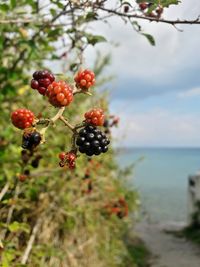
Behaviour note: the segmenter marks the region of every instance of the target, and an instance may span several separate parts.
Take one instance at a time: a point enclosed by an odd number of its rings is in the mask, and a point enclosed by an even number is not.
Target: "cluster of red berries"
[[[41,71],[37,71],[33,73],[33,79],[31,81],[31,87],[34,89],[38,90],[39,93],[43,95],[45,95],[48,87],[55,79],[54,75],[50,72],[48,70],[45,70]]]
[[[33,112],[29,110],[25,109],[17,109],[17,110],[11,113],[11,119],[14,126],[20,129],[23,129],[31,127],[35,117]]]
[[[59,159],[61,160],[59,164],[60,166],[61,167],[65,167],[63,166],[67,165],[69,169],[73,169],[75,168],[76,154],[72,151],[68,152],[61,152],[59,155]]]
[[[59,107],[68,106],[73,100],[73,91],[71,86],[64,81],[60,81],[56,82],[55,79],[54,75],[50,72],[46,70],[40,70],[42,71],[37,71],[33,73],[33,78],[31,81],[31,87],[34,89],[38,90],[39,93],[49,98],[49,102],[55,107]],[[77,88],[82,89],[80,90],[86,91],[92,86],[94,85],[95,81],[95,75],[92,71],[88,70],[84,70],[78,72],[74,79],[76,83]]]
[[[146,10],[149,6],[149,4],[145,2],[141,2],[143,3],[139,3],[139,6],[142,11]]]
[[[158,5],[156,9],[153,11],[149,13],[149,12],[143,14],[146,16],[151,17],[160,18],[163,12],[163,7],[160,5]],[[146,11],[149,8],[153,5],[152,3],[142,2],[140,4],[139,2],[139,7],[142,12]]]
[[[93,109],[85,113],[85,116],[84,114],[87,123],[90,124],[94,125],[95,126],[102,126],[104,123],[104,118],[105,118],[103,110],[99,108],[94,108],[96,109]]]
[[[92,86],[95,84],[95,76],[94,72],[93,72],[89,70],[85,70],[83,71],[79,71],[75,77],[74,79],[76,83],[76,85],[77,87],[82,89],[83,90],[87,90]]]
[[[47,89],[46,94],[49,99],[49,102],[55,107],[59,107],[68,106],[73,100],[73,92],[71,87],[67,83],[63,81],[58,81],[60,82],[54,82],[50,85],[49,85]]]
[[[114,214],[119,218],[121,219],[128,216],[128,205],[125,199],[122,197],[121,199],[120,197],[117,201],[113,201],[113,202],[106,205],[104,207],[108,213],[109,215]]]

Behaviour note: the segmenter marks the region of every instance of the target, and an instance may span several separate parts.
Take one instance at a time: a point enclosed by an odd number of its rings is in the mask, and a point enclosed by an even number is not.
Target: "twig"
[[[73,90],[73,95],[77,94],[82,92],[82,89],[77,89],[77,88]]]
[[[78,246],[78,250],[83,251],[83,249],[91,243],[96,239],[96,236],[95,236],[91,238],[86,241],[82,244]]]
[[[40,130],[40,134],[41,134],[43,140],[42,141],[43,144],[45,141],[45,134],[50,125],[55,123],[62,115],[65,109],[65,107],[61,107],[58,111],[56,115],[53,118],[49,119],[43,119],[36,122],[36,124],[44,124],[42,123],[46,122],[46,126]]]
[[[38,220],[34,227],[32,231],[32,233],[29,240],[25,251],[21,261],[21,264],[26,264],[30,253],[32,249],[36,236],[42,221],[40,220]]]
[[[7,182],[0,193],[0,201],[1,201],[9,188],[9,182]]]
[[[60,108],[58,112],[50,121],[53,123],[55,123],[56,120],[57,122],[58,118],[59,120],[62,115],[65,109],[65,107],[61,107],[63,108]]]
[[[10,224],[12,217],[15,207],[15,204],[14,205],[13,203],[8,211],[8,217],[7,215],[6,225],[8,226]],[[15,190],[14,199],[13,197],[14,203],[16,202],[16,201],[20,192],[20,188],[19,184],[17,184]],[[3,232],[2,233],[1,238],[2,240],[5,239],[6,233],[7,233],[7,229]]]
[[[121,17],[130,18],[134,18],[138,19],[147,20],[151,22],[157,22],[169,24],[173,25],[178,24],[200,24],[200,20],[199,15],[196,19],[192,20],[179,20],[181,19],[171,20],[165,19],[153,17],[140,15],[133,13],[135,14],[129,14],[118,11],[113,9],[109,9],[101,6],[95,6],[98,8],[103,11],[116,15],[120,16]]]
[[[14,212],[15,206],[15,204],[11,205],[11,208],[9,209],[7,219],[6,224],[9,225],[11,221],[13,212]],[[14,204],[17,199],[20,192],[20,186],[18,183],[15,190],[14,198],[13,198],[14,200]]]
[[[63,116],[60,116],[59,118],[68,128],[74,132],[76,129],[76,128],[69,123]]]
[[[20,23],[20,24],[24,23],[37,22],[39,21],[34,21],[31,19],[8,19],[6,20],[0,20],[0,24],[16,24]]]

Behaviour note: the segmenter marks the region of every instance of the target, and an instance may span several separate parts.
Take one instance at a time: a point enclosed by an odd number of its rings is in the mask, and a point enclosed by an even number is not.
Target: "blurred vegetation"
[[[32,71],[49,66],[49,60],[63,60],[64,56],[58,56],[64,53],[69,53],[78,60],[65,63],[65,74],[68,69],[68,74],[63,77],[70,81],[70,76],[82,62],[82,42],[90,43],[92,36],[88,37],[90,41],[77,41],[73,10],[66,11],[64,4],[59,1],[50,1],[51,5],[43,10],[39,5],[39,1],[23,0],[19,1],[3,1],[0,5],[1,20],[6,19],[11,21],[10,23],[0,24],[1,31],[0,44],[1,59],[0,72],[0,85],[1,89],[0,100],[0,193],[1,199],[0,206],[1,266],[5,267],[20,266],[110,266],[124,266],[123,258],[129,254],[122,237],[127,230],[129,218],[121,219],[114,214],[108,214],[105,209],[106,205],[123,197],[135,209],[137,195],[126,187],[123,177],[119,177],[120,171],[116,163],[112,149],[105,155],[96,158],[91,161],[82,155],[77,161],[77,168],[72,172],[67,169],[58,167],[58,152],[70,149],[70,132],[62,127],[58,123],[47,132],[47,142],[39,148],[37,154],[42,156],[39,167],[34,169],[31,165],[31,161],[24,163],[21,156],[21,132],[13,127],[10,122],[10,112],[20,107],[29,108],[36,114],[47,118],[55,115],[56,111],[44,98],[31,89],[29,85]],[[97,94],[90,98],[84,95],[78,95],[70,108],[66,110],[65,114],[73,124],[81,121],[84,114],[90,106],[101,106],[108,112],[106,96]],[[102,70],[108,62],[108,57],[98,59],[94,67],[99,84],[105,79],[100,78]],[[62,24],[54,26],[49,23],[44,23],[43,19],[48,15],[48,21],[54,23],[61,14],[65,15],[69,11],[70,15],[66,17],[65,24],[68,20],[71,27],[66,28]],[[88,192],[88,179],[83,179],[89,168],[90,174],[89,180],[92,185],[92,190]],[[19,175],[28,173],[27,179],[23,182],[19,181]],[[68,44],[62,46],[63,36],[67,33]],[[11,23],[17,18],[23,16],[23,22]],[[57,48],[62,45],[61,51]],[[50,13],[46,14],[47,8]]]
[[[127,249],[129,253],[129,256],[125,258],[124,262],[126,267],[133,266],[133,263],[137,263],[135,264],[139,267],[149,267],[151,266],[150,261],[152,255],[151,254],[145,243],[140,239],[135,237],[134,238],[126,237],[125,242]]]

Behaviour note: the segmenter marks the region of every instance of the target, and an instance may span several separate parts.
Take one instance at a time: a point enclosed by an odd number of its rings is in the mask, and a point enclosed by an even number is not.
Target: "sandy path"
[[[196,246],[189,242],[184,239],[175,237],[173,235],[165,233],[164,229],[176,230],[174,226],[166,226],[150,223],[144,222],[140,222],[136,227],[136,232],[139,237],[145,242],[147,246],[154,256],[151,258],[152,267],[200,267],[200,249],[196,247]]]

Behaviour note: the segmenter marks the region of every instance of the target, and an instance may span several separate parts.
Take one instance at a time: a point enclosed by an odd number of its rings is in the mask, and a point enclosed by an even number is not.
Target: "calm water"
[[[118,158],[119,162],[122,166],[126,166],[134,162],[136,162],[133,175],[131,178],[131,182],[139,191],[142,204],[142,210],[146,212],[151,220],[160,222],[169,221],[186,221],[187,217],[187,183],[188,175],[193,174],[200,170],[200,149],[188,148],[138,148],[127,150],[119,153]],[[142,157],[144,158],[140,161],[136,160]]]

